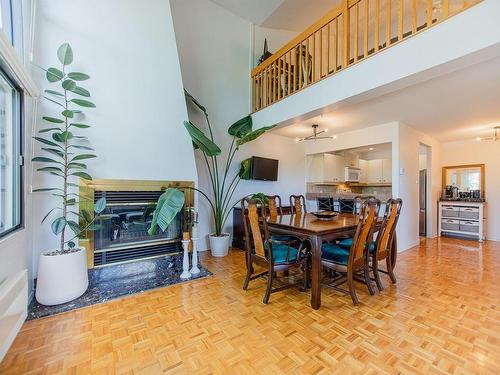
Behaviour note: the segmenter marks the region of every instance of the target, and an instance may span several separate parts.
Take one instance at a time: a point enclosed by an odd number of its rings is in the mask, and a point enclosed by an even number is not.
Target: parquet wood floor
[[[417,247],[399,255],[397,269],[398,284],[394,286],[384,277],[385,291],[370,297],[361,284],[358,288],[361,305],[355,308],[349,298],[323,288],[322,307],[317,311],[310,308],[310,295],[292,289],[272,295],[270,305],[262,305],[264,281],[255,280],[246,293],[241,288],[244,275],[244,254],[236,250],[223,260],[204,255],[203,263],[215,273],[214,277],[177,285],[26,323],[0,367],[1,374],[235,374],[496,374],[500,371],[500,243],[488,242],[482,245],[473,242],[450,239],[424,241]]]

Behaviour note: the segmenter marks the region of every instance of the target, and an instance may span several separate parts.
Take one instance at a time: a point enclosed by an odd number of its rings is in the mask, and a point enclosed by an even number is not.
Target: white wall
[[[227,127],[250,112],[250,89],[249,71],[253,64],[252,24],[208,0],[185,1],[181,0],[171,0],[171,5],[180,60],[184,87],[207,108],[213,125],[216,141],[223,151],[221,160],[225,160],[226,153],[229,148],[231,139],[227,134]],[[234,196],[235,200],[249,193],[259,192],[280,194],[284,197],[294,193],[305,193],[304,154],[300,146],[290,139],[268,134],[253,142],[243,146],[235,158],[233,171],[237,170],[241,160],[253,155],[279,159],[279,182],[242,181]],[[205,199],[199,198],[199,233],[202,238],[213,231],[212,222]],[[210,185],[203,159],[198,154],[197,161],[200,188],[206,191]],[[190,110],[189,116],[194,123],[205,129],[204,120],[196,110]],[[226,225],[226,231],[232,232],[232,213]],[[202,242],[206,249],[209,243]]]
[[[184,128],[183,123],[187,116],[176,44],[169,3],[162,0],[149,0],[147,6],[135,0],[72,0],[70,7],[65,0],[39,0],[37,6],[34,62],[41,66],[58,66],[56,51],[60,44],[67,41],[72,45],[76,59],[71,69],[87,72],[92,79],[81,84],[91,92],[97,108],[86,111],[85,121],[93,126],[86,132],[99,157],[96,161],[89,163],[89,171],[96,178],[163,180],[187,180],[196,181],[197,177],[190,139]],[[46,195],[36,194],[34,216],[35,256],[40,251],[56,246],[56,239],[51,234],[49,224],[39,225],[43,216],[54,203]],[[39,116],[57,114],[57,107],[42,100],[39,107]],[[37,174],[33,184],[37,187],[52,183],[47,177]],[[40,71],[35,77],[42,88],[49,88]]]
[[[486,215],[487,219],[486,232],[487,239],[491,240],[500,241],[500,146],[499,142],[484,141],[480,142],[473,140],[466,140],[464,141],[450,142],[442,144],[442,166],[446,166],[472,164],[485,164],[485,189],[487,205],[486,206]]]
[[[268,28],[264,27],[254,26],[253,49],[254,47],[253,58],[253,67],[257,66],[259,58],[260,58],[263,52],[264,45],[264,41],[267,39],[269,53],[273,53],[277,52],[280,48],[293,39],[299,33],[293,31],[276,29]]]

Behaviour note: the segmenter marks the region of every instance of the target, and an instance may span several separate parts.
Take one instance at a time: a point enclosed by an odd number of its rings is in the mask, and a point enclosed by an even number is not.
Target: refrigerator
[[[426,207],[427,185],[427,170],[425,169],[419,172],[419,232],[420,236],[426,236]]]

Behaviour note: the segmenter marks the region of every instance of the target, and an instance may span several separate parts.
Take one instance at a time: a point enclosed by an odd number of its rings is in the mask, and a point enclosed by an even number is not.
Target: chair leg
[[[354,286],[353,277],[353,272],[352,270],[348,270],[347,277],[347,283],[350,294],[354,305],[358,305],[359,304],[359,300],[356,294]]]
[[[285,270],[284,273],[284,277],[289,277],[289,270]]]
[[[247,267],[247,271],[243,286],[243,290],[247,290],[251,277],[253,273],[253,269],[252,265],[250,265]]]
[[[386,258],[386,261],[387,271],[393,284],[396,284],[397,280],[394,273],[392,264],[391,255],[390,253]]]
[[[268,277],[267,286],[263,301],[264,304],[268,304],[272,288],[272,284],[275,273],[271,269],[268,273]]]
[[[372,285],[370,276],[369,271],[369,267],[366,263],[365,266],[363,268],[365,280],[368,290],[371,296],[375,294],[375,292]]]
[[[383,290],[383,286],[381,282],[380,277],[378,270],[378,261],[374,255],[372,258],[372,268],[374,276],[374,277],[378,290],[381,291]]]

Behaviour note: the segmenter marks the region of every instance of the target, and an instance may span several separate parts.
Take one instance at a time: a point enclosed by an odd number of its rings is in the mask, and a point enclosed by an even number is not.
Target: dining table
[[[279,215],[273,218],[269,217],[267,220],[267,226],[271,233],[292,235],[300,238],[304,240],[309,240],[311,244],[312,259],[311,274],[311,305],[313,309],[319,309],[321,305],[321,281],[322,276],[321,253],[321,249],[323,241],[330,241],[348,236],[353,236],[357,228],[359,215],[342,212],[328,220],[323,220],[319,219],[311,213],[284,215]],[[397,241],[395,234],[391,246],[391,254],[392,266],[395,266],[397,254]],[[375,232],[381,227],[382,221],[381,217],[376,221],[375,228]]]

